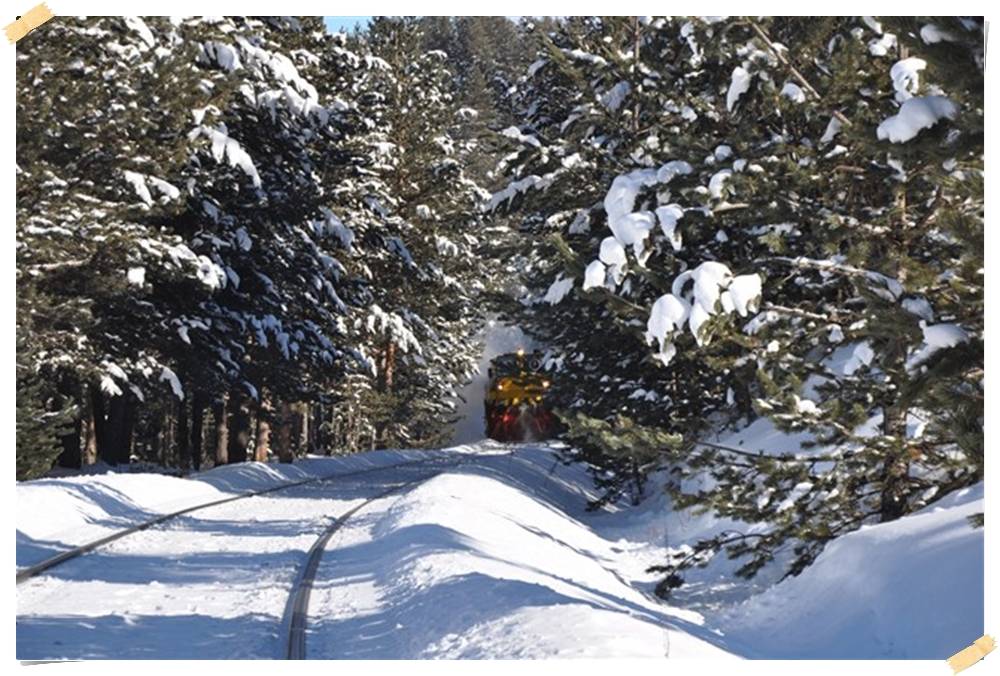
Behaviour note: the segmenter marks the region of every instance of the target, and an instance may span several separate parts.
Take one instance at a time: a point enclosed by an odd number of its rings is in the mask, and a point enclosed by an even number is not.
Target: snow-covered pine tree
[[[286,19],[89,19],[59,19],[19,56],[23,116],[19,114],[21,177],[19,265],[29,272],[23,277],[63,304],[78,302],[93,318],[71,330],[81,333],[72,354],[49,353],[46,357],[76,375],[95,426],[102,457],[113,462],[127,461],[132,449],[165,462],[186,464],[193,449],[201,453],[205,409],[216,399],[217,458],[242,459],[253,436],[251,413],[259,420],[303,400],[316,400],[336,382],[348,353],[357,353],[341,321],[349,302],[365,303],[364,282],[350,276],[335,254],[350,248],[354,235],[330,207],[367,200],[368,192],[321,181],[318,172],[355,173],[356,156],[344,138],[362,132],[363,120],[350,120],[352,106],[326,90],[321,94],[297,69],[311,67],[328,37],[318,21]],[[62,48],[46,50],[47,40],[57,40]]]
[[[518,146],[500,164],[512,181],[494,195],[491,206],[495,211],[518,210],[514,247],[526,252],[516,263],[530,290],[522,311],[532,330],[551,350],[549,363],[560,371],[554,379],[554,398],[569,412],[563,417],[583,425],[582,415],[607,421],[623,415],[637,431],[634,457],[621,458],[621,450],[591,453],[590,459],[610,488],[629,485],[620,465],[638,462],[645,471],[673,454],[669,445],[651,447],[639,439],[656,436],[642,426],[690,436],[703,429],[712,413],[727,408],[726,390],[741,379],[731,364],[739,352],[739,337],[734,335],[732,317],[753,309],[760,281],[740,258],[718,256],[716,215],[732,208],[717,189],[717,164],[729,151],[709,133],[713,123],[693,112],[700,90],[699,81],[689,82],[683,23],[622,17],[590,18],[563,21],[552,34],[537,36],[543,47],[522,88],[525,124],[503,131]],[[702,343],[711,353],[694,355],[674,345]],[[652,340],[659,345],[654,356],[645,345]],[[721,313],[712,305],[720,299],[726,306]],[[720,261],[733,262],[736,274]]]
[[[473,253],[478,244],[478,205],[485,194],[464,172],[464,164],[476,149],[474,141],[456,142],[457,131],[476,113],[459,107],[454,97],[454,78],[447,66],[447,54],[437,50],[426,51],[422,20],[379,17],[372,22],[367,39],[374,55],[389,66],[379,90],[384,98],[383,165],[378,169],[394,198],[394,214],[401,235],[388,242],[401,253],[403,265],[382,268],[378,308],[367,321],[384,335],[384,343],[378,346],[379,391],[384,399],[384,418],[376,422],[379,444],[430,445],[446,434],[457,387],[470,377],[475,361],[472,339],[483,316],[475,301],[484,265]]]
[[[758,457],[757,450],[706,448],[672,456],[678,476],[672,487],[679,506],[699,505],[731,518],[771,524],[764,532],[722,534],[684,552],[665,569],[674,574],[722,549],[746,560],[740,574],[752,575],[784,548],[794,549],[788,571],[799,572],[830,539],[871,519],[892,519],[981,476],[981,97],[981,26],[973,21],[904,21],[887,30],[874,19],[734,19],[574,20],[552,33],[549,54],[529,69],[546,84],[526,87],[527,123],[507,133],[522,146],[501,165],[515,180],[494,196],[494,207],[520,206],[520,228],[535,248],[519,267],[536,276],[534,305],[545,310],[531,326],[561,353],[557,364],[580,364],[554,380],[578,406],[608,404],[628,406],[613,390],[644,383],[609,371],[609,364],[629,364],[650,379],[679,375],[695,403],[685,429],[663,419],[685,411],[673,399],[651,411],[648,423],[691,435],[711,412],[734,402],[750,418],[750,402],[787,429],[807,429],[835,450],[804,451],[801,457]],[[654,356],[667,367],[658,373],[635,358],[634,342],[617,361],[612,356],[622,345],[623,325],[655,344]],[[580,281],[591,299],[600,294],[596,309],[574,306]],[[936,361],[920,366],[933,352],[940,360],[941,385],[932,389]],[[585,420],[576,436],[592,438],[600,423]],[[663,390],[644,386],[632,394],[640,401]],[[570,264],[561,272],[550,264],[556,251]],[[553,230],[560,236],[549,251],[539,244]],[[765,310],[748,322],[732,320],[756,311],[759,302]],[[572,144],[576,127],[587,142]],[[920,397],[938,408],[929,416]]]
[[[88,448],[81,454],[92,462],[97,452],[108,463],[129,462],[130,405],[146,395],[142,388],[157,389],[161,377],[173,374],[153,345],[171,316],[167,307],[147,300],[144,290],[147,266],[197,296],[203,261],[179,246],[181,240],[158,226],[180,194],[172,183],[133,171],[136,164],[155,155],[177,167],[176,157],[162,149],[176,146],[183,134],[167,106],[150,105],[148,95],[158,76],[151,64],[164,56],[152,48],[150,28],[139,19],[59,19],[20,46],[18,56],[18,150],[19,156],[18,243],[19,298],[45,298],[48,309],[36,314],[31,333],[50,346],[32,371],[53,373],[65,395],[74,398],[83,417],[79,444],[86,438]],[[187,100],[181,91],[171,102],[182,107]],[[134,367],[132,384],[120,363]],[[80,446],[67,457],[81,457]]]
[[[726,226],[716,255],[745,257],[764,278],[762,312],[744,327],[746,355],[756,372],[755,407],[786,430],[810,431],[817,447],[793,454],[699,446],[681,465],[673,491],[678,505],[707,507],[724,517],[756,525],[751,531],[722,533],[678,554],[664,569],[670,573],[660,591],[680,583],[680,570],[704,563],[720,550],[744,562],[738,573],[749,577],[786,552],[786,574],[798,574],[835,537],[869,522],[895,519],[982,477],[982,39],[982,23],[968,20],[842,18],[823,20],[733,18],[712,26],[692,21],[687,37],[702,46],[698,65],[715,80],[695,110],[715,118],[735,159],[716,184],[735,208],[717,222]]]
[[[57,457],[71,449],[64,448],[63,439],[71,439],[78,433],[73,427],[77,412],[72,399],[60,392],[59,379],[64,376],[44,360],[45,340],[52,335],[35,330],[34,322],[47,319],[46,314],[63,311],[46,299],[39,299],[35,289],[19,284],[20,294],[18,298],[16,316],[16,479],[21,480],[34,478],[49,470]]]

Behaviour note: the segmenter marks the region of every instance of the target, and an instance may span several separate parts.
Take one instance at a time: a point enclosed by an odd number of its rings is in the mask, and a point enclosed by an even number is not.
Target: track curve
[[[308,621],[308,606],[315,577],[326,546],[332,536],[354,515],[372,503],[395,492],[430,479],[433,475],[395,485],[355,506],[334,519],[318,538],[308,552],[306,561],[295,580],[282,620],[282,634],[284,641],[283,659],[302,660],[306,659],[306,649],[305,640]]]
[[[61,564],[125,537],[145,530],[184,515],[197,511],[239,500],[271,493],[313,483],[329,481],[407,466],[420,465],[442,460],[442,458],[429,458],[351,472],[343,472],[291,482],[255,491],[249,491],[232,496],[192,506],[148,520],[98,539],[73,548],[16,571],[16,584],[19,584]]]

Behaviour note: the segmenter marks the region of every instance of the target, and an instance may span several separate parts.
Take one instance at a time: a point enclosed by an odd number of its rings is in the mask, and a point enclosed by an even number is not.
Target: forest
[[[682,585],[686,572],[723,551],[742,562],[736,575],[751,578],[791,541],[795,552],[780,563],[791,577],[808,567],[830,541],[865,524],[895,521],[984,478],[984,21],[980,18],[888,17],[376,17],[359,31],[330,33],[320,17],[58,17],[17,44],[16,315],[17,480],[96,465],[170,468],[182,473],[228,464],[389,449],[437,449],[448,441],[492,322],[519,326],[541,349],[568,462],[584,461],[601,493],[590,506],[635,503],[664,487],[678,508],[696,507],[733,521],[770,524],[751,533],[726,530],[698,541],[658,567],[661,596]],[[786,434],[808,434],[799,451],[768,453],[707,441],[708,434],[764,419]]]

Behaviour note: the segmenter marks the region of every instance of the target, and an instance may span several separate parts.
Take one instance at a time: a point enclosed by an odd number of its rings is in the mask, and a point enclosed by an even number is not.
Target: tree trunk
[[[393,390],[395,370],[396,352],[396,345],[394,341],[388,340],[386,346],[385,351],[383,377],[383,391],[388,393]]]
[[[895,456],[886,457],[883,472],[883,482],[880,500],[880,522],[894,521],[906,513],[906,497],[908,481],[909,463],[906,446],[906,410],[885,405],[883,409],[883,435],[894,437],[897,441],[895,445],[897,449]]]
[[[641,37],[641,28],[639,17],[635,16],[633,19],[633,26],[634,38],[633,47],[633,57],[631,71],[633,81],[633,85],[636,92],[633,111],[632,130],[634,134],[639,130],[641,98],[638,94],[642,86],[641,79],[640,57]]]
[[[96,423],[93,399],[88,392],[84,399],[84,414],[81,425],[83,438],[81,464],[84,465],[92,465],[97,461],[98,451]]]
[[[638,462],[635,458],[631,458],[630,463],[630,469],[635,490],[632,502],[634,506],[638,506],[642,501],[644,490],[644,482]]]
[[[247,461],[250,438],[250,416],[245,404],[237,394],[230,399],[230,412],[229,427],[230,427],[228,457],[230,463],[241,463]]]
[[[332,455],[334,439],[336,439],[337,429],[334,425],[336,424],[336,419],[331,410],[321,404],[319,408],[320,414],[320,422],[317,431],[317,442],[319,447],[322,448],[324,455],[328,456]]]
[[[297,457],[300,457],[310,452],[310,442],[309,438],[310,434],[309,422],[310,408],[309,404],[304,402],[299,402],[291,406],[293,425],[292,430],[293,434],[292,447]]]
[[[216,430],[216,440],[214,466],[221,466],[228,463],[228,393],[223,393],[219,402],[215,404],[213,412]]]
[[[186,400],[181,400],[177,402],[178,409],[177,420],[177,429],[176,433],[179,463],[181,470],[186,473],[190,470],[191,464],[191,448],[189,422]]]
[[[112,466],[129,463],[129,455],[131,436],[132,417],[130,412],[131,406],[125,394],[110,398],[107,405],[107,415],[103,425],[103,434],[98,435],[98,450],[100,458]]]
[[[94,424],[95,450],[95,462],[99,459],[104,459],[103,454],[103,450],[107,445],[106,439],[107,433],[107,428],[105,416],[105,400],[103,394],[98,387],[90,387],[90,399],[92,419]]]
[[[203,435],[204,413],[205,404],[204,395],[201,391],[195,391],[191,404],[192,408],[191,413],[191,448],[192,466],[195,471],[199,471],[201,467],[203,454]]]
[[[283,463],[290,463],[294,461],[294,452],[292,446],[292,409],[286,402],[282,401],[279,405],[277,419],[277,439],[276,444],[279,461]]]
[[[257,424],[256,429],[255,441],[254,460],[258,462],[266,462],[268,457],[268,452],[270,444],[271,430],[271,407],[269,398],[262,391],[261,396],[261,400],[257,408],[256,419]]]
[[[173,412],[175,404],[172,396],[169,396],[161,418],[162,422],[161,434],[162,438],[161,447],[162,456],[161,460],[161,464],[166,467],[173,466],[176,460],[175,429],[175,417]]]
[[[76,401],[78,414],[73,421],[71,431],[67,434],[61,436],[60,441],[63,450],[57,459],[57,465],[61,467],[79,469],[82,463],[82,441],[83,427],[82,422],[85,415],[85,406],[79,405],[81,398],[81,387],[74,378],[64,375],[60,380],[59,391],[63,404]]]
[[[58,467],[78,469],[82,466],[83,421],[81,417],[74,420],[72,432],[61,437],[61,443],[63,450],[57,460]]]

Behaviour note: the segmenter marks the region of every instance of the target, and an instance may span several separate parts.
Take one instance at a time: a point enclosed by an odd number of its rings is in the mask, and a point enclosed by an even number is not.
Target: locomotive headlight
[[[543,380],[542,382],[542,386],[543,388],[547,388],[550,386],[550,382],[547,380]]]

